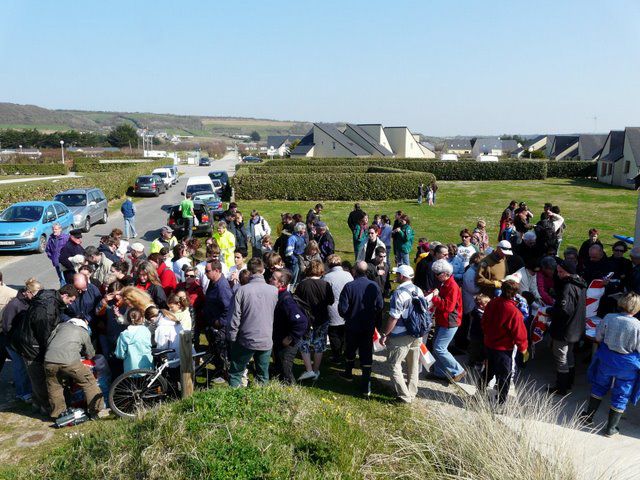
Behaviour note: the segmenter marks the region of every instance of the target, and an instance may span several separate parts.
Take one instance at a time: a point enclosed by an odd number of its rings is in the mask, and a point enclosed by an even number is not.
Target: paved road
[[[136,203],[137,212],[136,219],[136,226],[139,236],[138,240],[147,247],[158,236],[160,228],[166,224],[168,209],[182,200],[180,193],[184,188],[188,177],[196,175],[204,175],[212,170],[226,170],[230,176],[235,172],[235,166],[239,160],[236,152],[229,152],[223,159],[214,161],[211,167],[202,167],[186,165],[180,166],[179,170],[182,174],[178,183],[161,196],[144,199]],[[0,269],[3,275],[5,284],[18,288],[28,277],[35,277],[47,288],[56,288],[58,284],[57,277],[50,262],[44,254],[26,254],[12,255],[4,252],[0,257]],[[122,217],[119,211],[111,215],[106,225],[94,225],[89,233],[83,235],[83,246],[98,245],[100,237],[110,233],[112,229],[117,227],[124,229]]]

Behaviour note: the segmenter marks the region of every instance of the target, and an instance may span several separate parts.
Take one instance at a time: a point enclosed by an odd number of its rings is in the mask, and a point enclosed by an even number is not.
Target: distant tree
[[[536,150],[532,152],[531,152],[530,156],[532,156],[529,158],[536,159],[542,159],[546,158],[544,150]],[[527,156],[528,157],[529,155],[525,153],[523,156]]]
[[[260,135],[257,131],[253,131],[250,135],[252,141],[257,142],[261,140],[261,136]]]
[[[138,140],[138,136],[135,128],[130,125],[124,124],[116,127],[111,130],[107,137],[107,140],[111,146],[120,148],[129,146],[133,148],[137,146]]]
[[[301,140],[297,139],[293,141],[292,141],[289,147],[288,146],[288,151],[289,153],[293,151],[298,145],[301,142],[299,141]]]

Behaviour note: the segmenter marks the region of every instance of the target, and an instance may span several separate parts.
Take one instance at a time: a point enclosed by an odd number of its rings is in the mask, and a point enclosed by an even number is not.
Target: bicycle
[[[135,418],[139,413],[171,399],[177,399],[181,390],[180,382],[176,379],[171,378],[170,369],[178,367],[180,363],[179,359],[169,360],[167,355],[176,351],[173,349],[163,349],[152,352],[155,369],[135,369],[124,373],[115,379],[110,388],[108,399],[111,410],[118,416],[124,418]],[[217,357],[216,351],[209,350],[192,355],[196,365],[194,372],[195,379],[194,386],[199,387],[208,387],[211,380],[215,377],[216,370],[211,371],[208,367],[214,364],[213,360]],[[204,376],[205,380],[203,384],[196,381]]]

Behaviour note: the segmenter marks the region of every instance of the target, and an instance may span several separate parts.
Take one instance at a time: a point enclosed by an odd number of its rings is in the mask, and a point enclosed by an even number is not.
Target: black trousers
[[[282,344],[278,345],[274,344],[273,348],[274,368],[274,377],[279,378],[283,382],[287,384],[295,384],[296,382],[292,370],[294,361],[296,357],[298,349],[296,345],[284,346]]]
[[[496,350],[486,348],[487,364],[486,374],[481,379],[481,389],[484,390],[491,379],[496,376],[496,388],[498,392],[498,398],[500,405],[506,401],[510,387],[512,371],[512,351]]]
[[[355,362],[356,354],[357,351],[360,361],[360,367],[372,367],[373,347],[373,329],[369,332],[363,331],[356,331],[345,329],[345,358],[347,362]]]
[[[328,335],[331,347],[333,359],[337,361],[341,361],[343,356],[345,340],[345,325],[332,326],[330,325],[328,329]]]

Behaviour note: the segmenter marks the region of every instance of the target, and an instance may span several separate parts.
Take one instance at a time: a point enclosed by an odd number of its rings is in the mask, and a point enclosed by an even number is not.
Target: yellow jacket
[[[226,230],[221,236],[216,230],[213,236],[221,250],[221,257],[225,264],[229,267],[234,265],[235,237],[230,231]]]

